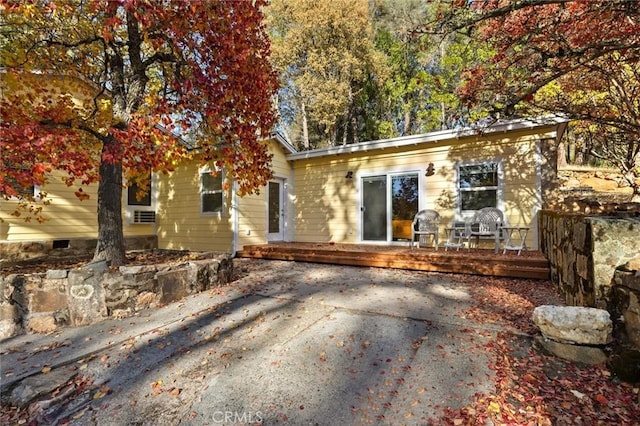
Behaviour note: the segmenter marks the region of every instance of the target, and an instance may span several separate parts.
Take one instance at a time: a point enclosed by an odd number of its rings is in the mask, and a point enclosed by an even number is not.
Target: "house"
[[[410,237],[410,223],[418,209],[436,209],[442,215],[441,228],[454,221],[470,218],[478,208],[488,206],[497,207],[505,213],[505,221],[512,226],[527,226],[533,228],[527,239],[527,246],[537,248],[537,212],[543,207],[545,191],[552,185],[555,174],[554,148],[563,134],[567,123],[565,119],[551,118],[535,121],[522,119],[499,123],[479,129],[445,130],[431,133],[288,154],[285,158],[291,167],[291,177],[282,184],[288,189],[285,206],[284,229],[289,230],[281,239],[299,242],[326,242],[400,244]],[[238,228],[239,235],[251,230]]]
[[[138,200],[124,191],[123,210],[125,221],[124,234],[129,240],[150,242],[162,249],[202,250],[234,253],[247,245],[280,241],[388,244],[407,244],[411,220],[418,210],[428,208],[438,210],[442,216],[441,225],[471,217],[476,210],[487,205],[503,210],[508,225],[531,227],[526,244],[535,250],[538,245],[537,212],[544,207],[546,193],[555,178],[554,148],[563,135],[568,121],[558,117],[536,120],[516,119],[483,127],[439,131],[430,133],[299,152],[279,134],[268,141],[272,155],[273,179],[256,195],[241,197],[235,195],[233,182],[226,186],[224,174],[213,175],[193,162],[184,162],[168,175],[153,176],[149,198]],[[52,199],[51,205],[45,207],[44,214],[51,219],[43,223],[28,223],[9,215],[14,207],[11,201],[0,201],[0,246],[3,258],[24,249],[24,245],[38,242],[45,248],[89,246],[97,234],[95,194],[89,200],[79,201],[70,189],[53,179],[46,190]]]

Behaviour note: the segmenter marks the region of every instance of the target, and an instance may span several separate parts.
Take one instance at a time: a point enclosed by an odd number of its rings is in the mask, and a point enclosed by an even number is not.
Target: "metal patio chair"
[[[433,236],[435,250],[437,251],[438,247],[438,230],[440,218],[440,214],[434,210],[425,209],[418,212],[415,216],[412,225],[412,233],[410,245],[412,249],[416,240],[416,235],[418,238],[417,245],[419,249],[423,241],[426,246],[427,235]]]
[[[476,211],[470,224],[470,228],[468,232],[468,250],[471,246],[471,239],[474,238],[476,243],[476,247],[478,247],[479,241],[480,238],[487,239],[493,239],[495,242],[495,253],[498,253],[500,246],[500,241],[502,237],[501,227],[504,222],[504,216],[502,211],[496,208],[486,207]]]

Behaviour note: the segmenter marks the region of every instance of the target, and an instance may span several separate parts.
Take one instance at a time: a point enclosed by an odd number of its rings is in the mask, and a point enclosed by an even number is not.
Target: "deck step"
[[[350,250],[342,248],[338,250],[320,245],[315,247],[273,244],[275,245],[263,245],[247,246],[236,254],[239,257],[268,259],[357,266],[391,268],[435,272],[458,273],[502,277],[536,279],[545,280],[549,279],[550,271],[548,262],[544,257],[538,256],[492,255],[475,255],[469,252],[462,255],[458,252],[454,252],[415,250],[386,250],[382,247],[379,251],[365,250],[367,251]]]

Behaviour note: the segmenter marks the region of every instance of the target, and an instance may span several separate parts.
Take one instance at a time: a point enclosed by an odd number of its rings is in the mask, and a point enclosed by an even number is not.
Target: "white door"
[[[284,180],[280,179],[276,179],[268,182],[267,195],[267,241],[284,241],[284,219],[285,215],[284,194]]]

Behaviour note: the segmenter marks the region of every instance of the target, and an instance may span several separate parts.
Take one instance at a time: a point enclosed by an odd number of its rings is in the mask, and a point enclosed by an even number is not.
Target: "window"
[[[461,211],[478,210],[485,207],[498,207],[499,174],[498,163],[494,162],[484,163],[459,166],[459,203]]]
[[[150,173],[147,180],[139,183],[134,181],[130,182],[125,194],[127,221],[132,224],[150,224],[156,222],[156,215],[157,193],[154,193],[154,175]]]
[[[140,186],[136,183],[130,185],[127,190],[127,204],[130,206],[146,206],[150,207],[152,205],[151,194],[151,177],[144,188]]]
[[[216,173],[209,170],[201,171],[200,177],[201,189],[200,188],[201,198],[201,210],[203,214],[222,213],[223,209],[223,203],[222,172]]]
[[[5,180],[3,192],[8,193],[15,197],[28,198],[37,196],[36,188],[33,184],[29,185],[26,183],[31,180],[31,169],[29,165],[13,166],[9,164],[5,166],[12,171],[11,175],[5,175],[4,180]]]

